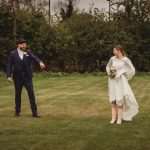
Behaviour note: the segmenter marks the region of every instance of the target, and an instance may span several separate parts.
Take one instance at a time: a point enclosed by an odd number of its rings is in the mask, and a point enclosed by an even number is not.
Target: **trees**
[[[113,4],[116,9],[111,11],[110,23],[107,18],[108,16],[107,12],[100,10],[92,5],[88,12],[82,11],[77,11],[75,4],[78,1],[74,0],[56,3],[56,11],[60,13],[62,8],[64,11],[64,15],[60,16],[63,18],[57,20],[57,22],[51,22],[51,26],[49,26],[47,11],[48,5],[46,1],[29,0],[25,1],[16,1],[15,8],[15,22],[14,19],[14,15],[11,3],[13,1],[7,0],[0,0],[0,45],[1,49],[0,54],[0,66],[6,67],[8,53],[16,47],[16,44],[14,38],[24,37],[28,41],[28,45],[34,53],[44,60],[47,66],[47,70],[56,71],[61,71],[74,72],[72,71],[84,72],[88,71],[90,72],[99,70],[101,71],[105,71],[105,66],[112,53],[113,44],[122,44],[129,56],[132,60],[137,70],[142,71],[150,71],[150,25],[149,0],[144,0],[120,1]]]
[[[56,3],[54,5],[55,16],[56,14],[58,20],[59,17],[61,21],[65,21],[66,19],[71,17],[72,15],[76,10],[75,6],[77,2],[77,0],[70,0],[62,1],[64,0],[60,0],[56,1]]]
[[[33,46],[33,50],[36,51],[37,54],[41,54],[43,41],[41,40],[45,39],[46,34],[46,29],[48,25],[45,15],[41,10],[42,9],[36,9],[39,7],[32,5],[32,8],[31,6],[31,2],[29,5],[29,0],[27,4],[26,3],[22,3],[19,1],[14,1],[8,0],[10,1],[3,0],[0,4],[0,33],[1,31],[0,38],[0,45],[1,49],[0,54],[0,60],[4,70],[7,62],[7,56],[11,50],[13,50],[16,46],[16,38],[23,37],[29,41],[29,46]]]

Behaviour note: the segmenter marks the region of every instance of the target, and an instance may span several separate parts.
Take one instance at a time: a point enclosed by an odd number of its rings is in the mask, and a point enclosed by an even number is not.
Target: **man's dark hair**
[[[22,44],[27,42],[25,39],[21,38],[19,38],[17,42],[17,44]]]

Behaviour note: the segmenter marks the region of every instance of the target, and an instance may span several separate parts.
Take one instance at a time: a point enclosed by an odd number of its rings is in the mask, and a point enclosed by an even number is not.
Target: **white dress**
[[[138,112],[138,107],[139,107],[136,100],[131,88],[130,87],[128,83],[128,80],[132,78],[135,74],[135,69],[132,63],[129,58],[125,57],[124,57],[121,59],[119,59],[114,56],[112,57],[111,57],[106,67],[106,70],[109,75],[110,71],[110,70],[112,67],[116,69],[116,76],[114,79],[110,79],[109,77],[108,81],[109,97],[110,102],[116,101],[116,103],[118,106],[122,106],[123,104],[123,114],[122,119],[127,121],[131,121],[134,115],[135,116]]]

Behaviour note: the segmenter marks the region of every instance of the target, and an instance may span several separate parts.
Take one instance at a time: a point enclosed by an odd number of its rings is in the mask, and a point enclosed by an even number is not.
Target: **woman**
[[[138,112],[138,105],[136,101],[135,97],[128,83],[128,80],[132,78],[135,74],[135,69],[131,62],[129,58],[127,58],[125,53],[123,50],[122,46],[118,45],[116,45],[113,50],[114,56],[110,58],[110,59],[106,67],[106,70],[109,77],[108,81],[109,97],[110,101],[112,104],[112,119],[109,123],[113,124],[116,122],[121,125],[122,119],[126,121],[132,121],[132,117],[136,115]]]

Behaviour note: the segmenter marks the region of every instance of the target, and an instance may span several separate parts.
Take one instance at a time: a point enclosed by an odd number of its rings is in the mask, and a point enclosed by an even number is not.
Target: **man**
[[[9,60],[8,58],[7,75],[7,80],[10,82],[12,82],[12,74],[13,76],[15,91],[15,116],[18,117],[20,116],[21,108],[21,95],[23,86],[25,87],[28,93],[29,98],[32,112],[32,116],[35,117],[39,118],[40,117],[37,113],[37,108],[35,100],[35,96],[34,94],[32,78],[31,61],[33,61],[39,64],[41,69],[45,68],[45,66],[43,62],[38,58],[32,54],[30,50],[27,50],[26,52],[26,40],[22,39],[19,39],[17,45],[18,43],[18,48],[10,53]]]

